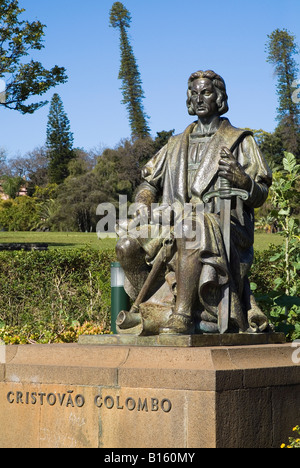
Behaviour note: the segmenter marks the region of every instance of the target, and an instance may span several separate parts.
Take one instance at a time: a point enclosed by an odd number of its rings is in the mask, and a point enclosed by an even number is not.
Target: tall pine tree
[[[48,148],[49,165],[48,169],[50,182],[59,184],[63,182],[65,178],[69,175],[68,166],[69,162],[75,157],[73,150],[73,135],[70,130],[70,122],[64,110],[63,104],[59,95],[55,93],[51,101],[50,110],[48,118],[47,131],[47,139],[46,144]]]
[[[275,69],[275,73],[277,77],[277,91],[279,104],[277,110],[277,119],[279,123],[277,130],[281,135],[285,150],[300,156],[300,105],[292,99],[294,89],[293,84],[297,79],[298,67],[294,57],[299,53],[299,49],[295,41],[295,36],[291,34],[285,29],[277,29],[268,36],[268,40],[266,50],[268,54],[267,61],[273,65]]]
[[[150,130],[147,123],[147,117],[145,114],[142,102],[144,98],[144,93],[142,87],[142,83],[137,63],[127,34],[127,30],[130,26],[131,20],[131,15],[121,2],[115,2],[110,12],[110,25],[114,28],[119,28],[120,32],[120,40],[121,62],[119,77],[123,83],[121,88],[123,95],[123,99],[122,103],[125,104],[128,111],[132,135],[135,138],[143,138],[150,135]]]

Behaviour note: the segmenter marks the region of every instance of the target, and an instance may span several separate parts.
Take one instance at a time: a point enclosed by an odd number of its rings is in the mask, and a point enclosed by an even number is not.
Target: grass
[[[115,239],[99,239],[96,233],[63,232],[0,232],[0,243],[47,243],[50,249],[58,248],[69,249],[76,247],[79,248],[89,246],[95,249],[100,249],[102,250],[115,247],[116,241]]]
[[[269,234],[265,233],[255,232],[255,234],[254,249],[260,251],[267,250],[270,244],[279,245],[283,244],[283,237],[279,234]]]
[[[96,249],[102,249],[114,248],[116,241],[115,239],[99,239],[96,233],[63,232],[62,232],[0,232],[0,243],[48,243],[49,249],[58,248],[68,249],[76,247],[82,247],[89,246]],[[255,235],[255,241],[254,248],[259,251],[266,250],[270,244],[280,245],[283,239],[279,234],[269,234],[256,232]]]

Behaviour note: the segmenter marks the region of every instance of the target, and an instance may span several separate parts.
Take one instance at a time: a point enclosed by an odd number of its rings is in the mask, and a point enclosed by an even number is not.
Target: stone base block
[[[180,335],[166,334],[147,336],[142,336],[126,333],[127,334],[109,335],[81,335],[79,338],[79,344],[90,345],[110,345],[143,346],[194,347],[234,346],[266,344],[274,344],[285,343],[286,339],[284,333],[267,333],[253,334],[249,333],[221,334],[206,334]]]
[[[288,344],[246,345],[242,346],[197,347],[109,345],[72,344],[68,345],[35,345],[8,347],[1,351],[0,376],[0,448],[7,448],[188,448],[264,448],[279,447],[291,435],[293,427],[300,423],[300,366],[295,358],[297,349]]]

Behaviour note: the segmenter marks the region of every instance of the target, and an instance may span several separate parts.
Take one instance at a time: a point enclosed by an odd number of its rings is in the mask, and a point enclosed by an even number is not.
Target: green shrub
[[[283,443],[281,446],[281,448],[300,448],[300,426],[296,425],[293,429],[294,433],[295,431],[295,436],[293,437],[289,437],[289,441],[288,445],[287,445]]]
[[[261,308],[267,315],[278,331],[283,331],[290,340],[294,340],[300,338],[300,299],[299,295],[300,287],[300,242],[294,244],[290,254],[289,270],[290,286],[287,292],[286,276],[287,276],[285,257],[282,246],[277,246],[271,245],[268,250],[261,252],[255,252],[255,257],[250,276],[251,285],[258,303]]]
[[[271,293],[275,289],[276,285],[276,277],[284,278],[285,272],[285,268],[282,263],[277,261],[275,262],[271,260],[274,257],[281,251],[282,247],[279,245],[275,245],[271,244],[266,250],[261,251],[255,250],[254,257],[254,261],[251,269],[250,276],[250,281],[256,284],[256,288],[255,292],[261,294],[267,293]],[[300,244],[299,246],[298,251],[300,255]]]
[[[22,251],[12,252],[0,252],[0,322],[4,326],[21,328],[25,326],[34,328],[41,324],[45,327],[48,323],[57,328],[63,323],[83,322],[92,322],[98,324],[103,324],[104,328],[110,327],[110,263],[115,260],[114,250],[97,251],[87,247],[83,249],[38,251],[26,252]]]
[[[40,210],[39,205],[35,198],[31,198],[27,196],[20,196],[13,200],[12,199],[8,200],[0,201],[0,228],[9,231],[29,231],[36,228],[36,227],[40,221],[40,216],[39,212]]]
[[[8,251],[0,252],[0,340],[8,344],[68,342],[77,341],[79,335],[84,333],[93,334],[107,333],[110,329],[111,294],[110,289],[110,263],[115,260],[115,249],[98,250],[87,247],[68,250],[60,249],[45,251]],[[255,260],[253,264],[250,277],[256,298],[263,311],[267,314],[277,330],[284,331],[290,339],[300,338],[300,298],[296,296],[286,296],[285,285],[278,280],[286,275],[283,262],[276,260],[282,246],[271,246],[267,251],[255,252]],[[296,291],[300,291],[300,279],[298,262],[292,261],[295,271],[294,280]],[[293,252],[293,259],[300,257],[300,245]]]
[[[80,335],[94,335],[109,334],[110,332],[108,328],[103,324],[98,324],[86,322],[82,325],[78,322],[68,322],[63,320],[56,323],[33,323],[22,326],[4,326],[0,327],[0,340],[6,345],[34,344],[37,343],[43,344],[60,343],[68,343],[77,342]]]

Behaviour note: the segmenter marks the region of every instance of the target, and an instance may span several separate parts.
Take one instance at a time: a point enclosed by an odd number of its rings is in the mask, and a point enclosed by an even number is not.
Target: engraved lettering
[[[135,409],[136,405],[136,403],[134,399],[130,397],[126,399],[125,404],[126,407],[129,411],[133,411]]]
[[[117,396],[116,401],[117,399],[117,409],[123,409],[124,408],[123,404],[121,407],[120,402],[120,396]]]
[[[40,398],[40,405],[43,406],[44,402],[43,398],[47,395],[44,393],[38,393],[38,395]]]
[[[80,408],[84,406],[85,402],[85,399],[82,394],[81,396],[80,394],[75,397],[75,403],[78,408]]]
[[[159,410],[158,403],[159,405],[159,400],[155,398],[151,398],[151,411],[157,411]]]
[[[114,406],[114,400],[111,396],[107,396],[104,400],[104,403],[107,409],[112,409]]]
[[[163,399],[161,403],[161,408],[163,412],[168,413],[170,412],[172,408],[172,404],[170,400],[168,399]]]
[[[51,393],[47,395],[47,401],[50,406],[54,406],[56,403],[56,395],[52,393]]]
[[[23,404],[23,399],[22,401],[23,395],[23,393],[21,392],[17,392],[16,397],[16,403],[19,404]]]
[[[9,392],[7,395],[7,399],[10,404],[13,404],[14,402],[14,397],[13,399],[14,393],[15,392]]]
[[[65,393],[61,395],[62,394],[58,393],[58,398],[60,405],[61,406],[62,406],[66,395]]]
[[[94,400],[95,405],[99,408],[101,408],[103,404],[102,399],[103,398],[99,395],[97,395]]]
[[[74,390],[69,390],[65,393],[52,392],[48,393],[42,392],[35,392],[9,391],[6,396],[7,401],[9,404],[26,405],[37,405],[44,406],[46,402],[51,408],[58,404],[61,407],[82,408],[86,402],[84,395],[80,394],[74,395]],[[108,395],[104,397],[97,395],[94,398],[94,405],[98,408],[105,408],[110,411],[114,409],[121,410],[144,412],[144,413],[161,411],[168,414],[172,409],[172,403],[167,397],[161,400],[157,398],[142,398],[140,397],[136,398],[129,396],[126,399],[119,395],[114,396]]]
[[[72,400],[72,395],[70,394],[69,395],[67,402],[66,407],[70,407],[68,406],[74,407],[73,398]],[[72,393],[73,392],[68,392],[68,393]]]
[[[138,406],[137,410],[139,411],[143,411],[148,412],[148,405],[146,397],[142,403],[142,401],[140,397],[138,401]]]

